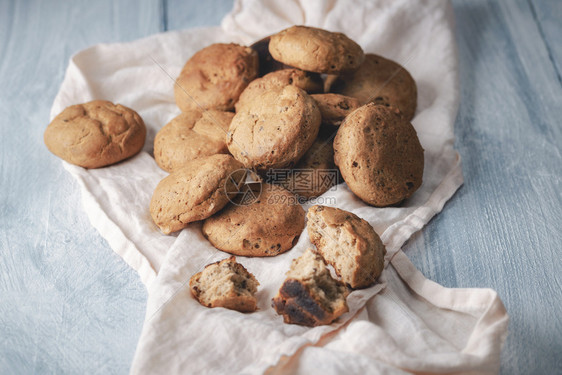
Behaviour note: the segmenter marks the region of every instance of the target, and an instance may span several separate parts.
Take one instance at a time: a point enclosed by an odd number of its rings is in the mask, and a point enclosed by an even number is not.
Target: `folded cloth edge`
[[[499,357],[502,347],[508,335],[507,328],[509,321],[509,316],[497,292],[488,288],[448,288],[426,278],[413,264],[401,249],[395,255],[391,261],[392,265],[404,282],[417,294],[439,308],[454,310],[470,314],[476,309],[485,311],[479,317],[464,347],[461,352],[481,359],[487,350],[492,349],[489,355]],[[493,370],[492,374],[499,371],[499,362],[498,368]]]
[[[386,229],[381,236],[381,239],[387,248],[387,258],[391,258],[394,253],[398,252],[404,243],[410,238],[412,234],[423,228],[435,215],[441,212],[446,202],[450,200],[463,183],[464,179],[462,173],[462,163],[460,155],[455,151],[457,159],[456,162],[441,181],[437,187],[431,194],[426,202],[410,214],[403,219],[395,223]]]
[[[98,203],[84,180],[79,174],[74,172],[74,168],[81,168],[63,161],[63,166],[78,182],[81,188],[82,202],[85,211],[92,225],[108,243],[111,248],[134,270],[138,273],[142,282],[149,291],[151,283],[155,280],[157,274],[148,259],[138,250],[134,244],[123,232],[117,223],[110,219]]]

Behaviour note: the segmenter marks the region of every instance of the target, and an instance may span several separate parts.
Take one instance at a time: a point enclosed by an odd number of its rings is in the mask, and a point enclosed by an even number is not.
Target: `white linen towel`
[[[458,106],[457,63],[450,3],[442,1],[239,0],[220,26],[160,34],[129,43],[93,46],[73,56],[51,112],[52,118],[69,105],[97,99],[111,100],[133,108],[143,117],[148,128],[147,142],[142,153],[126,161],[103,169],[88,170],[65,163],[65,168],[80,182],[84,207],[92,223],[115,251],[138,272],[149,292],[146,318],[131,370],[135,374],[238,373],[397,373],[496,373],[499,369],[499,355],[506,333],[508,316],[495,291],[484,289],[446,289],[424,278],[400,249],[406,240],[437,214],[462,183],[460,158],[453,148],[453,127]],[[158,168],[150,154],[155,133],[179,112],[174,102],[173,83],[186,60],[199,49],[216,42],[234,42],[247,44],[294,24],[302,24],[343,32],[360,44],[366,52],[376,53],[399,62],[409,70],[418,84],[418,109],[413,122],[425,151],[424,181],[420,189],[400,207],[376,208],[368,206],[354,196],[343,183],[318,199],[353,212],[371,223],[387,247],[386,266],[379,283],[370,288],[352,292],[347,300],[351,310],[332,325],[312,328],[284,324],[270,306],[271,299],[281,284],[292,259],[300,255],[310,244],[306,229],[292,251],[273,258],[238,258],[260,281],[257,313],[245,314],[220,308],[205,309],[191,297],[187,284],[190,277],[209,263],[228,256],[214,248],[201,236],[200,223],[194,223],[176,235],[163,236],[151,220],[148,206],[154,187],[167,174]]]

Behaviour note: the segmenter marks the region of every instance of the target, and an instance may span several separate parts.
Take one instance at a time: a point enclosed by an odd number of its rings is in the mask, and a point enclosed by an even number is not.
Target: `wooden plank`
[[[42,373],[127,372],[142,324],[146,294],[136,275],[111,250],[91,226],[81,208],[78,186],[42,145],[42,133],[48,119],[49,110],[71,53],[95,43],[131,40],[162,30],[217,24],[231,7],[231,1],[190,2],[169,1],[138,3],[133,1],[49,2],[0,1],[0,82],[4,90],[0,91],[0,335],[0,373]],[[510,335],[502,359],[502,374],[562,373],[558,358],[562,357],[560,312],[561,288],[559,257],[561,212],[560,102],[559,73],[559,3],[553,0],[538,3],[514,2],[455,1],[461,70],[462,102],[456,127],[457,145],[464,159],[465,186],[426,229],[411,240],[405,251],[428,277],[447,286],[491,287],[498,290],[511,315]]]
[[[160,3],[154,2],[118,1],[73,2],[32,0],[24,1],[0,1],[0,84],[3,88],[0,94],[0,268],[0,373],[124,373],[128,371],[143,321],[146,298],[146,292],[137,275],[113,252],[90,224],[82,208],[78,185],[63,169],[60,161],[48,152],[43,144],[42,135],[48,122],[50,107],[61,83],[69,57],[80,49],[96,43],[126,41],[158,32],[161,26]]]
[[[205,6],[201,6],[201,1],[197,0],[166,0],[167,30],[177,30],[186,28],[208,26],[218,26],[225,15],[232,9],[234,0],[205,0]]]
[[[562,371],[559,360],[562,356],[561,316],[562,284],[560,276],[559,253],[562,238],[559,228],[562,217],[562,198],[560,193],[562,174],[561,142],[562,94],[556,70],[529,5],[526,1],[509,2],[471,1],[453,1],[455,8],[461,79],[461,103],[455,131],[457,138],[456,146],[463,157],[464,186],[420,235],[412,239],[405,251],[425,275],[443,285],[454,287],[490,287],[498,291],[511,316],[509,335],[502,356],[502,374],[558,373]]]
[[[529,5],[535,19],[538,24],[539,30],[549,53],[549,57],[556,69],[560,84],[562,85],[562,45],[561,41],[562,35],[562,1],[533,1],[529,0]]]

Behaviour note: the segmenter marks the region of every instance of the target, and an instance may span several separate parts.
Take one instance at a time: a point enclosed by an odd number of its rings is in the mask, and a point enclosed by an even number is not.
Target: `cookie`
[[[146,127],[141,117],[133,110],[120,104],[114,104],[108,101],[97,100],[86,103],[69,106],[53,119],[45,131],[44,136],[44,141],[48,149],[55,155],[72,164],[87,168],[98,168],[110,165],[128,158],[138,153],[143,147],[146,136]]]
[[[374,54],[367,54],[363,63],[356,72],[348,76],[341,76],[332,83],[330,91],[357,98],[363,104],[370,102],[383,105],[398,107],[408,121],[414,117],[417,104],[417,87],[415,81],[407,70],[399,64],[393,61]]]
[[[171,172],[180,168],[188,162],[198,158],[218,154],[228,154],[228,149],[225,140],[228,129],[234,113],[214,110],[201,111],[191,110],[180,114],[162,128],[156,135],[154,142],[154,157],[157,164],[165,171]]]
[[[282,253],[292,248],[296,243],[304,227],[305,212],[295,199],[294,195],[280,186],[268,184],[263,184],[261,191],[257,199],[249,204],[230,204],[217,214],[204,221],[202,229],[203,235],[218,249],[235,255],[246,256],[274,256]]]
[[[186,63],[177,79],[174,88],[176,103],[182,111],[212,109],[227,111],[232,110],[240,94],[253,79],[257,77],[259,66],[257,53],[250,48],[234,44],[213,44],[194,54]]]
[[[315,93],[322,92],[323,88],[323,82],[321,78],[318,74],[303,71],[299,69],[284,69],[275,71],[268,74],[251,82],[241,94],[238,101],[235,106],[237,113],[245,106],[255,100],[260,98],[263,94],[273,88],[281,88],[288,85],[292,85],[301,89],[309,93]]]
[[[364,59],[364,53],[360,46],[344,34],[306,26],[293,26],[271,36],[269,44],[269,52],[274,59],[283,63],[303,70],[320,73],[333,74],[339,74],[353,71],[359,68]]]
[[[250,47],[258,54],[259,62],[259,72],[258,76],[261,77],[271,72],[282,69],[291,68],[291,67],[278,61],[273,58],[269,52],[269,43],[271,36],[267,36],[254,43]]]
[[[310,147],[317,136],[321,120],[320,113],[315,101],[304,91],[294,86],[289,85],[284,87],[272,88],[243,107],[233,118],[229,130],[226,143],[231,154],[248,168],[259,170],[265,170],[269,168],[283,168],[291,166],[298,161]]]
[[[421,186],[424,166],[424,151],[420,143],[415,130],[411,123],[402,116],[396,108],[383,106],[370,103],[361,107],[348,116],[339,128],[334,141],[334,161],[339,168],[343,178],[354,194],[370,205],[383,207],[396,204],[409,197]]]
[[[335,208],[316,205],[308,209],[307,217],[307,228],[310,239],[326,262],[332,265],[342,281],[354,289],[365,288],[373,284],[380,275],[384,267],[384,257],[386,250],[380,238],[369,223],[350,212]]]
[[[337,126],[339,126],[346,116],[362,105],[358,99],[351,97],[338,94],[328,93],[323,94],[315,94],[311,95],[318,105],[322,119],[322,124]]]
[[[257,308],[257,301],[255,295],[259,284],[254,275],[247,271],[246,267],[236,262],[236,257],[232,256],[218,262],[207,265],[202,271],[192,276],[189,283],[190,289],[192,294],[201,305],[212,308],[217,307],[222,307],[241,312],[254,312]]]
[[[279,184],[296,194],[307,199],[320,196],[339,182],[339,172],[334,163],[333,139],[319,136],[310,148],[292,169],[283,169],[267,170],[266,175],[267,181]]]
[[[321,256],[316,253],[311,249],[307,249],[302,256],[294,260],[290,269],[287,273],[287,277],[272,301],[272,306],[278,314],[282,315],[285,323],[302,325],[311,327],[330,324],[343,314],[349,310],[346,301],[348,291],[344,284],[332,278]]]
[[[154,222],[165,235],[184,228],[191,222],[207,218],[224,207],[233,196],[237,193],[245,178],[246,173],[242,165],[229,155],[219,154],[193,160],[185,164],[185,166],[172,173],[161,181],[157,186],[153,194],[150,204],[150,212]]]

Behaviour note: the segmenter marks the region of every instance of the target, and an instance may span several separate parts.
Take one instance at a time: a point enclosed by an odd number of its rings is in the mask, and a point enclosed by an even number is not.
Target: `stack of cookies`
[[[417,102],[416,84],[410,74],[399,64],[374,54],[365,54],[358,44],[343,34],[305,26],[294,26],[259,41],[249,47],[233,44],[213,44],[195,53],[185,64],[174,86],[175,101],[182,113],[160,129],[154,140],[154,160],[169,175],[156,186],[150,205],[151,218],[165,235],[186,228],[191,222],[203,220],[202,233],[218,249],[237,256],[274,256],[287,251],[295,245],[305,226],[305,212],[298,202],[319,196],[343,179],[354,194],[369,205],[380,207],[397,205],[412,195],[422,184],[424,153],[412,124]],[[348,212],[315,205],[308,214],[310,237],[316,248],[296,260],[274,302],[275,309],[289,322],[310,325],[330,323],[348,309],[345,300],[348,288],[363,288],[372,285],[383,269],[384,247],[370,224]],[[132,156],[142,150],[147,130],[140,116],[131,109],[108,102],[95,101],[66,108],[47,128],[44,141],[53,153],[71,163],[88,168],[97,168],[113,164]],[[231,257],[198,275],[192,282],[192,293],[206,306],[223,306],[244,311],[255,310],[254,296],[258,281]],[[213,279],[230,280],[229,286],[217,287]]]

